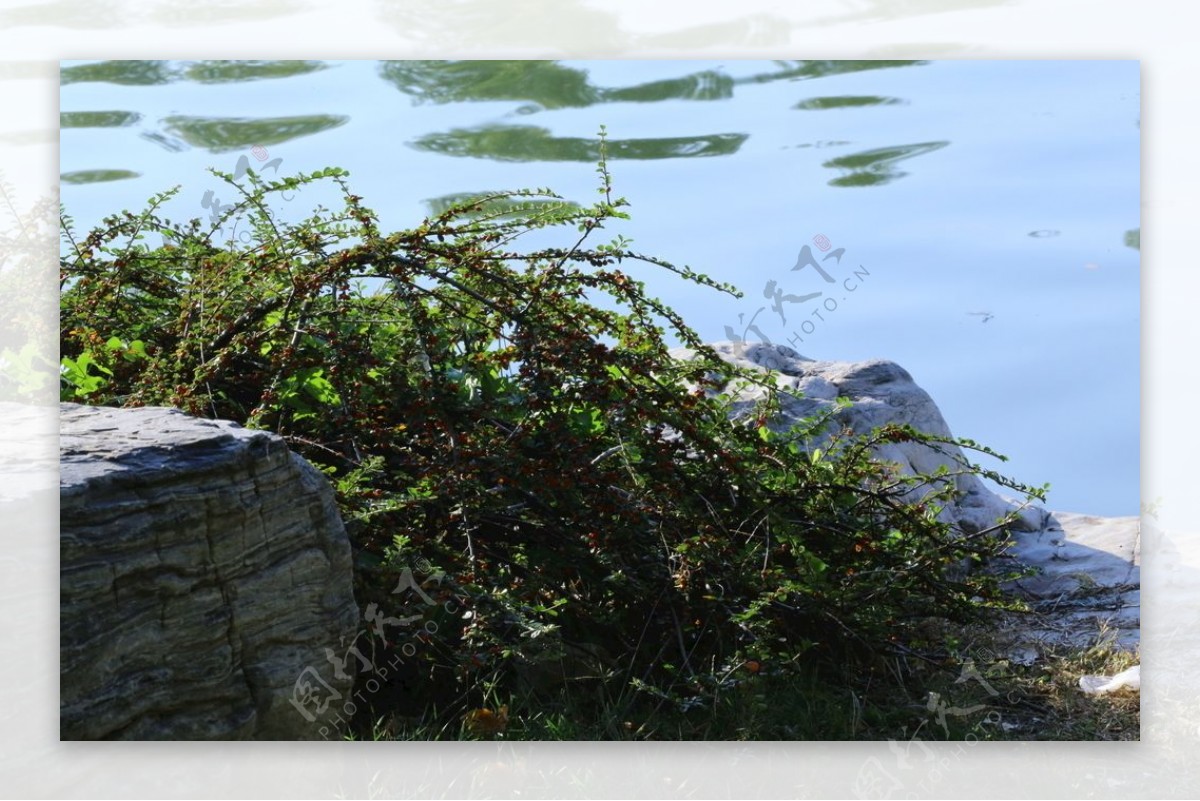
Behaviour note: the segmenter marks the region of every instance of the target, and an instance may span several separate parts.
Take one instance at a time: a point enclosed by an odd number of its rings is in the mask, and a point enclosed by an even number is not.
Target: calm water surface
[[[1110,515],[1138,514],[1139,493],[1140,78],[1137,62],[634,62],[123,62],[65,62],[62,71],[61,199],[82,228],[121,208],[140,208],[153,193],[182,184],[169,217],[208,217],[204,196],[226,203],[227,188],[205,168],[235,172],[241,159],[268,177],[336,165],[351,171],[350,183],[392,228],[410,226],[460,194],[543,186],[585,203],[595,197],[596,130],[607,125],[617,193],[630,199],[633,220],[609,231],[633,238],[635,248],[733,283],[746,293],[740,300],[650,273],[641,276],[707,339],[772,340],[819,359],[889,358],[902,364],[935,399],[954,430],[1011,456],[1003,471],[1029,483],[1051,482],[1050,508]],[[302,195],[285,212],[298,218],[311,210],[314,200]],[[806,245],[814,263],[794,270]]]

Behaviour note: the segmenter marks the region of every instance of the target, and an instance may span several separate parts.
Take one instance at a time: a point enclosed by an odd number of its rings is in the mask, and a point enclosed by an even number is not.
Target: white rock
[[[724,360],[741,367],[763,372],[776,371],[776,385],[783,393],[780,416],[769,424],[776,430],[783,430],[804,419],[836,408],[839,397],[850,400],[851,406],[837,413],[837,422],[861,434],[888,423],[907,424],[926,433],[944,438],[953,434],[933,399],[915,383],[907,371],[893,362],[878,359],[855,363],[810,360],[786,346],[725,341],[710,345]],[[1018,505],[990,491],[976,475],[964,474],[953,477],[959,497],[944,517],[969,534],[992,526]],[[962,450],[953,446],[944,447],[945,454],[918,442],[886,444],[876,449],[876,457],[896,463],[907,474],[930,474],[942,466],[961,473]],[[735,417],[747,413],[767,392],[759,386],[733,391]],[[1025,508],[1016,527],[1025,530],[1038,530],[1046,514],[1038,507]],[[683,348],[672,351],[674,358],[687,359],[695,353]]]
[[[1009,637],[1017,642],[1082,649],[1103,641],[1118,648],[1131,650],[1138,648],[1140,631],[1140,569],[1141,557],[1140,522],[1138,517],[1107,518],[1081,514],[1051,512],[1043,530],[1019,534],[1006,554],[1016,563],[1032,566],[1038,571],[1037,575],[1011,582],[1008,589],[1026,599],[1034,613],[1014,618]]]
[[[1029,601],[1034,613],[1013,617],[1001,643],[1017,661],[1035,658],[1047,647],[1085,648],[1104,640],[1119,648],[1137,649],[1140,629],[1140,530],[1138,517],[1104,517],[1048,511],[1034,504],[1022,510],[1017,524],[1010,527],[1016,539],[1006,555],[1015,563],[1035,568],[1038,575],[1008,584],[1008,589]],[[890,361],[838,362],[811,360],[785,346],[749,343],[719,342],[710,346],[727,362],[761,372],[776,371],[775,385],[784,392],[781,416],[769,424],[780,431],[803,419],[836,407],[838,398],[849,399],[851,406],[837,414],[838,422],[861,434],[888,423],[907,424],[932,435],[949,438],[953,434],[935,403],[904,369]],[[944,514],[966,533],[986,528],[1019,504],[991,491],[974,474],[955,477],[959,500]],[[876,457],[895,462],[907,473],[931,473],[943,464],[956,471],[961,450],[947,447],[945,455],[918,443],[899,443],[877,448]],[[733,392],[735,417],[746,413],[766,392],[759,387]],[[694,351],[681,348],[671,353],[677,358],[688,359]],[[1004,443],[984,443],[1002,450]]]

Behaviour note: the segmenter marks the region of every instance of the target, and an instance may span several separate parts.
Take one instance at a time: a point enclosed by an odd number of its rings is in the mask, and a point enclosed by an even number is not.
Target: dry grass
[[[864,732],[866,740],[918,736],[929,739],[1124,741],[1140,739],[1140,692],[1126,688],[1098,696],[1082,692],[1079,680],[1086,675],[1112,676],[1140,663],[1138,652],[1118,647],[1111,633],[1102,632],[1088,648],[1042,647],[1022,649],[1001,643],[995,634],[959,630],[941,629],[941,646],[896,662],[892,672],[902,679],[904,691],[887,693],[875,701],[880,705],[913,710],[899,731]]]

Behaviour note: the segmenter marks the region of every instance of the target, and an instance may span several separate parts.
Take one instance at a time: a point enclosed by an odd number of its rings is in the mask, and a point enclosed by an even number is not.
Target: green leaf
[[[92,368],[105,375],[112,376],[112,371],[103,365],[96,362],[90,352],[85,351],[75,360],[65,356],[61,360],[61,367],[60,371],[62,379],[75,389],[68,396],[85,398],[95,393],[107,383],[103,377],[91,373]]]

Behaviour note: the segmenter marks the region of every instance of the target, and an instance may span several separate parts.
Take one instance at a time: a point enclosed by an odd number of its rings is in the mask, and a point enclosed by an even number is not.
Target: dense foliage
[[[504,704],[551,704],[572,693],[574,708],[624,721],[637,709],[680,714],[720,704],[748,682],[824,671],[844,678],[867,659],[905,641],[912,627],[929,617],[974,618],[997,597],[994,577],[945,568],[984,560],[1004,544],[1004,527],[972,535],[954,531],[937,514],[953,497],[953,481],[904,476],[870,457],[872,444],[917,439],[933,447],[949,445],[896,425],[872,432],[837,431],[830,418],[814,419],[786,433],[771,428],[772,401],[733,422],[727,390],[763,376],[739,372],[708,349],[673,311],[646,293],[637,271],[659,268],[722,292],[735,292],[703,275],[630,250],[628,240],[588,245],[608,223],[627,216],[601,157],[599,201],[583,208],[543,189],[465,199],[411,229],[387,233],[336,169],[275,181],[222,175],[241,197],[212,224],[164,220],[160,208],[174,193],[157,196],[145,212],[116,214],[82,238],[65,215],[61,308],[63,399],[106,405],[167,405],[276,432],[331,477],[356,552],[357,599],[366,612],[359,649],[373,660],[403,665],[372,698],[371,717],[408,716],[452,733]],[[273,196],[327,180],[340,187],[345,207],[289,224],[268,205]],[[565,246],[518,249],[518,237],[538,229],[565,231]],[[695,359],[677,362],[668,355],[669,337],[695,350]],[[223,242],[217,233],[235,226],[250,235]]]

